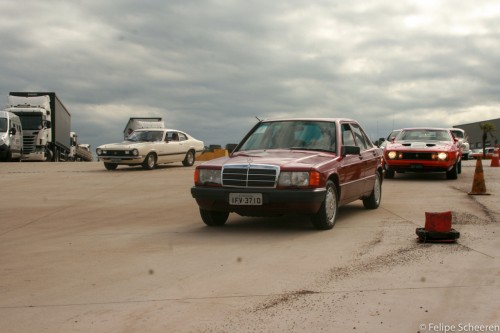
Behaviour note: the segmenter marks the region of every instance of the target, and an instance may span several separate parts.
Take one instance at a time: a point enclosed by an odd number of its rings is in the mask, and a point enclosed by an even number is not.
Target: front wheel
[[[375,209],[379,207],[381,200],[382,189],[381,182],[381,177],[379,173],[377,171],[373,189],[370,195],[370,196],[363,198],[363,204],[365,208],[370,209]]]
[[[192,166],[194,164],[195,160],[195,158],[194,151],[190,150],[191,151],[188,151],[185,157],[185,158],[182,162],[184,166]]]
[[[117,164],[111,163],[104,163],[104,167],[108,170],[116,170],[117,168]]]
[[[458,177],[458,168],[457,164],[459,163],[455,163],[452,169],[451,170],[446,172],[446,175],[447,179],[457,179]]]
[[[311,220],[314,227],[319,230],[326,230],[331,229],[334,227],[336,220],[338,208],[338,197],[336,185],[330,180],[326,183],[326,191],[325,198],[318,212],[311,216]]]
[[[207,226],[221,226],[225,224],[228,218],[229,214],[229,212],[216,211],[212,211],[203,209],[200,208],[200,214],[203,221]]]
[[[144,169],[149,170],[151,170],[155,168],[156,166],[156,155],[153,153],[149,153],[146,157],[142,165]]]

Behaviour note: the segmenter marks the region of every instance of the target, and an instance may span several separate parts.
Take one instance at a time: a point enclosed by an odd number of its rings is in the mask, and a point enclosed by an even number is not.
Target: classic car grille
[[[104,153],[104,151],[100,156],[106,157],[125,156],[133,156],[130,154],[130,150],[102,150],[107,152]]]
[[[222,171],[222,182],[223,186],[241,187],[266,188],[270,188],[275,187],[276,182],[279,170],[280,167],[268,165],[254,165],[251,164],[247,165],[225,165]]]
[[[402,159],[411,160],[432,160],[434,159],[432,157],[433,153],[421,152],[406,152],[404,153],[403,154]]]

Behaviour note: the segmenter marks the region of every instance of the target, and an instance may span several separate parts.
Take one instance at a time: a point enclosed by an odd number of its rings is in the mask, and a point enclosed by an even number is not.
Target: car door
[[[185,142],[181,141],[181,137],[180,134],[183,134],[177,131],[168,131],[166,136],[169,162],[178,162],[183,160],[185,155],[183,151],[183,148],[185,144]]]
[[[340,202],[344,203],[358,199],[364,189],[363,173],[362,160],[362,156],[357,154],[353,155],[349,154],[342,157],[338,171],[341,190]],[[340,123],[341,131],[341,146],[356,146],[356,142],[354,138],[354,134],[349,123]]]
[[[356,146],[360,147],[361,158],[362,168],[362,177],[364,180],[364,186],[363,193],[370,193],[373,189],[377,167],[380,159],[378,150],[371,142],[360,126],[356,123],[350,123],[354,136],[356,142]]]

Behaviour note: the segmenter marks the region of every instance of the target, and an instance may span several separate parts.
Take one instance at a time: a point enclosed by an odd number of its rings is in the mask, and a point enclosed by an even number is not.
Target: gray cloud
[[[383,136],[394,127],[421,126],[446,126],[500,117],[499,79],[496,70],[500,64],[499,26],[500,6],[494,1],[380,1],[360,2],[308,0],[280,1],[129,1],[112,2],[94,1],[67,2],[55,1],[25,1],[21,7],[13,3],[0,3],[0,37],[3,47],[0,57],[0,98],[5,100],[9,91],[30,90],[55,91],[71,111],[73,129],[79,133],[80,140],[94,146],[119,140],[128,118],[135,116],[162,116],[170,127],[184,130],[208,144],[224,144],[238,141],[255,122],[256,118],[287,116],[348,117],[359,120],[373,139]]]

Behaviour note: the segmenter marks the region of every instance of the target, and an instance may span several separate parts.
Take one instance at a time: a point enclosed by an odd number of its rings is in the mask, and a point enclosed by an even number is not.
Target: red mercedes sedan
[[[395,173],[414,172],[445,172],[447,179],[457,179],[460,172],[461,174],[461,161],[462,149],[458,139],[453,136],[449,129],[439,128],[406,128],[391,142],[388,143],[384,149],[385,169],[385,178],[394,178]]]
[[[231,211],[242,216],[276,216],[288,214],[304,214],[310,216],[313,226],[321,230],[331,229],[336,221],[338,207],[361,198],[365,207],[369,209],[378,208],[381,200],[383,173],[383,160],[382,151],[373,144],[359,124],[351,119],[296,118],[259,121],[243,139],[228,157],[223,157],[206,162],[196,167],[191,193],[198,205],[203,222],[209,226],[217,226],[225,224]]]

